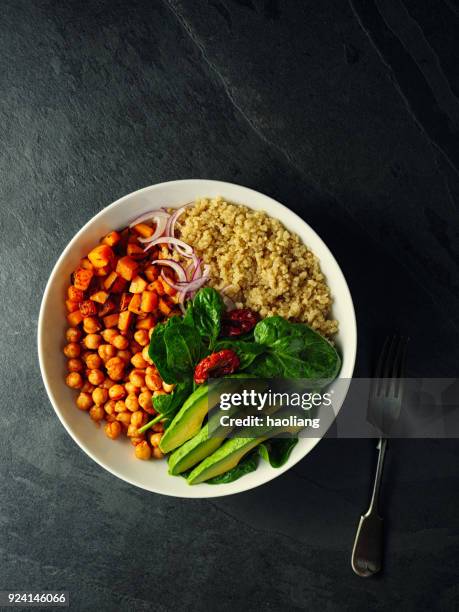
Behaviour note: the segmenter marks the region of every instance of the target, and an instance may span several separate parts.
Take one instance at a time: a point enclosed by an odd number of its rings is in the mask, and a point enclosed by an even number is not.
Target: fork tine
[[[376,396],[380,394],[382,382],[382,375],[386,358],[390,343],[390,338],[388,335],[385,339],[374,373],[370,389],[370,393],[374,396]]]
[[[403,380],[405,373],[405,369],[407,350],[409,338],[401,338],[402,343],[401,344],[399,358],[396,366],[394,366],[395,390],[394,391],[395,397],[398,397],[402,394],[403,390],[404,381]]]
[[[393,367],[395,356],[397,352],[398,346],[398,337],[395,333],[390,339],[388,350],[386,354],[384,365],[382,373],[381,390],[381,395],[388,396],[391,391],[391,379]]]

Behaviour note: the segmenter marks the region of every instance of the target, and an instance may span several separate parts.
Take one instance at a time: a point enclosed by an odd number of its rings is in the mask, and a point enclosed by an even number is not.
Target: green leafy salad
[[[185,476],[189,485],[204,482],[211,484],[229,483],[257,469],[260,456],[274,467],[280,467],[285,463],[298,440],[296,436],[298,432],[267,428],[253,436],[247,431],[235,432],[235,437],[216,436],[213,420],[218,418],[209,399],[208,378],[237,378],[284,379],[310,379],[322,385],[336,379],[341,366],[340,356],[332,344],[305,324],[289,322],[278,315],[259,320],[254,313],[245,309],[228,312],[220,293],[213,288],[207,287],[199,290],[189,303],[184,316],[174,316],[154,328],[149,348],[149,354],[164,382],[175,385],[172,394],[153,397],[153,406],[158,414],[138,431],[144,432],[159,421],[163,422],[165,431],[160,444],[161,451],[168,454],[169,474]],[[275,437],[289,432],[289,437]]]

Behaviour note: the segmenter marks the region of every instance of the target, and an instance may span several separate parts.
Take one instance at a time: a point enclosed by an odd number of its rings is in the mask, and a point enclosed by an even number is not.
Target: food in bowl
[[[264,213],[254,213],[245,207],[217,200],[202,200],[174,211],[158,210],[143,215],[122,231],[113,230],[80,261],[73,274],[66,301],[68,324],[64,353],[68,359],[67,385],[79,391],[75,404],[97,423],[104,422],[105,435],[114,440],[125,434],[132,443],[138,459],[160,459],[169,453],[169,472],[174,475],[185,474],[189,484],[230,482],[256,468],[259,454],[269,458],[279,430],[246,446],[230,440],[209,439],[206,420],[209,410],[207,378],[243,374],[264,377],[312,377],[332,379],[339,373],[340,356],[328,340],[337,329],[337,322],[329,319],[331,297],[317,259],[301,241]],[[283,351],[295,358],[295,370],[266,338],[273,333],[286,341]],[[293,436],[276,455],[276,465],[284,464],[297,440]],[[195,227],[203,213],[207,224],[200,236]],[[227,237],[230,244],[224,252],[225,240],[220,237]],[[288,303],[296,299],[293,311]],[[296,338],[289,347],[288,338]]]

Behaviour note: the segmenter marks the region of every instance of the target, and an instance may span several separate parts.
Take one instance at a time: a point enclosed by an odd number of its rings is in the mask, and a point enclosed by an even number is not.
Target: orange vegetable
[[[70,313],[67,317],[68,324],[72,327],[76,327],[83,320],[83,316],[79,310],[75,310],[75,311]]]
[[[108,265],[100,268],[95,268],[94,272],[96,276],[102,277],[100,276],[106,276],[109,274],[111,267]]]
[[[152,236],[154,232],[154,229],[146,224],[142,223],[141,223],[134,226],[134,231],[142,237],[144,238],[148,238]]]
[[[146,255],[143,248],[137,244],[133,243],[129,243],[127,246],[127,255],[137,260],[139,259],[143,259]]]
[[[119,276],[115,273],[117,272],[112,271],[103,282],[104,287],[106,290],[110,290],[112,286],[115,282]]]
[[[71,300],[66,300],[66,305],[67,311],[71,313],[72,312],[76,311],[79,307],[79,303]]]
[[[160,298],[159,301],[159,310],[166,316],[170,314],[171,310],[171,308],[166,301],[162,298]]]
[[[128,293],[123,293],[121,297],[120,304],[120,310],[122,311],[127,309],[130,303],[132,296]]]
[[[158,277],[159,275],[159,271],[157,266],[151,265],[147,265],[144,270],[144,274],[148,281],[151,282],[155,281]]]
[[[134,294],[134,295],[130,297],[132,298],[129,303],[128,310],[136,314],[140,314],[142,312],[141,309],[141,294]]]
[[[103,268],[107,266],[114,261],[114,254],[111,248],[107,244],[102,244],[92,249],[88,255],[88,257],[92,264],[97,268]]]
[[[155,291],[159,296],[165,295],[164,287],[160,279],[158,277],[158,279],[149,284],[147,288],[150,291]]]
[[[136,276],[132,281],[128,290],[132,293],[136,294],[141,293],[146,289],[147,283],[141,276]]]
[[[129,310],[125,310],[119,314],[118,327],[121,331],[127,331],[129,328],[133,320],[133,314]]]
[[[157,308],[158,304],[158,296],[155,292],[149,291],[145,291],[142,293],[141,304],[141,310],[148,313],[153,311]]]
[[[135,276],[137,272],[138,268],[138,263],[128,256],[126,256],[119,259],[116,267],[116,271],[121,277],[127,281],[131,281]]]
[[[116,231],[112,231],[103,238],[102,243],[112,247],[118,243],[121,239],[121,235],[117,232]]]
[[[159,279],[163,286],[164,290],[164,291],[167,295],[172,296],[176,295],[177,291],[177,290],[172,287],[162,278],[160,279]]]
[[[84,293],[81,289],[77,289],[75,286],[71,285],[68,289],[68,299],[75,302],[79,302],[83,301],[84,297]]]
[[[101,317],[104,317],[109,314],[115,310],[115,303],[110,299],[108,299],[99,310],[98,314],[100,318]]]
[[[107,277],[104,281],[104,288],[109,291],[113,293],[119,293],[123,292],[126,286],[126,281],[122,278],[115,272],[113,270]]]
[[[136,325],[136,329],[143,329],[148,330],[154,327],[155,327],[156,321],[155,317],[150,315],[142,319],[137,319]]]
[[[116,314],[111,314],[104,317],[103,320],[105,327],[108,328],[116,327],[118,324],[119,318],[119,314],[115,313]]]
[[[101,304],[104,304],[107,300],[109,296],[109,293],[105,291],[99,291],[90,296],[90,299]]]
[[[89,300],[84,300],[86,301],[81,302],[79,306],[80,311],[83,316],[83,317],[87,317],[97,315],[97,309],[96,305],[93,301]]]
[[[94,274],[92,270],[82,268],[78,268],[74,274],[74,284],[75,288],[83,291],[87,290],[92,279]]]
[[[80,262],[80,267],[84,268],[85,269],[93,270],[94,268],[94,267],[91,262],[87,258],[83,258]]]

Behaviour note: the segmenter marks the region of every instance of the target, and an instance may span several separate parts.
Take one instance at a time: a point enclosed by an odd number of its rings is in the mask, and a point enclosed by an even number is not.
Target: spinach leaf
[[[256,470],[258,466],[258,452],[253,452],[244,457],[236,466],[224,473],[207,480],[207,484],[227,484],[235,481],[245,475]]]
[[[277,468],[283,466],[289,458],[293,449],[298,441],[298,437],[289,437],[285,438],[273,438],[262,444],[257,448],[260,455],[265,461],[269,462],[271,466]]]
[[[153,398],[153,406],[158,413],[165,417],[169,417],[168,423],[170,423],[172,418],[181,407],[193,390],[193,382],[191,378],[177,384],[171,394],[159,395]]]
[[[219,340],[214,347],[214,351],[219,351],[225,349],[231,349],[236,353],[239,358],[240,362],[239,370],[242,371],[252,364],[255,358],[266,350],[264,346],[254,342],[239,340]]]
[[[220,332],[221,317],[225,307],[223,300],[218,291],[210,287],[199,289],[194,299],[191,306],[188,307],[185,317],[185,321],[193,324],[201,336],[208,344],[212,348]]]
[[[196,365],[206,353],[206,349],[196,328],[190,325],[181,317],[173,316],[165,323],[158,324],[154,329],[151,339],[149,350],[149,354],[164,381],[169,384],[182,382],[192,377]]]
[[[250,371],[258,376],[269,377],[300,378],[318,380],[328,382],[336,377],[341,366],[341,359],[332,344],[305,324],[299,323],[292,323],[278,316],[265,318],[257,324],[254,331],[254,337],[256,342],[266,347],[266,351],[254,360]]]

